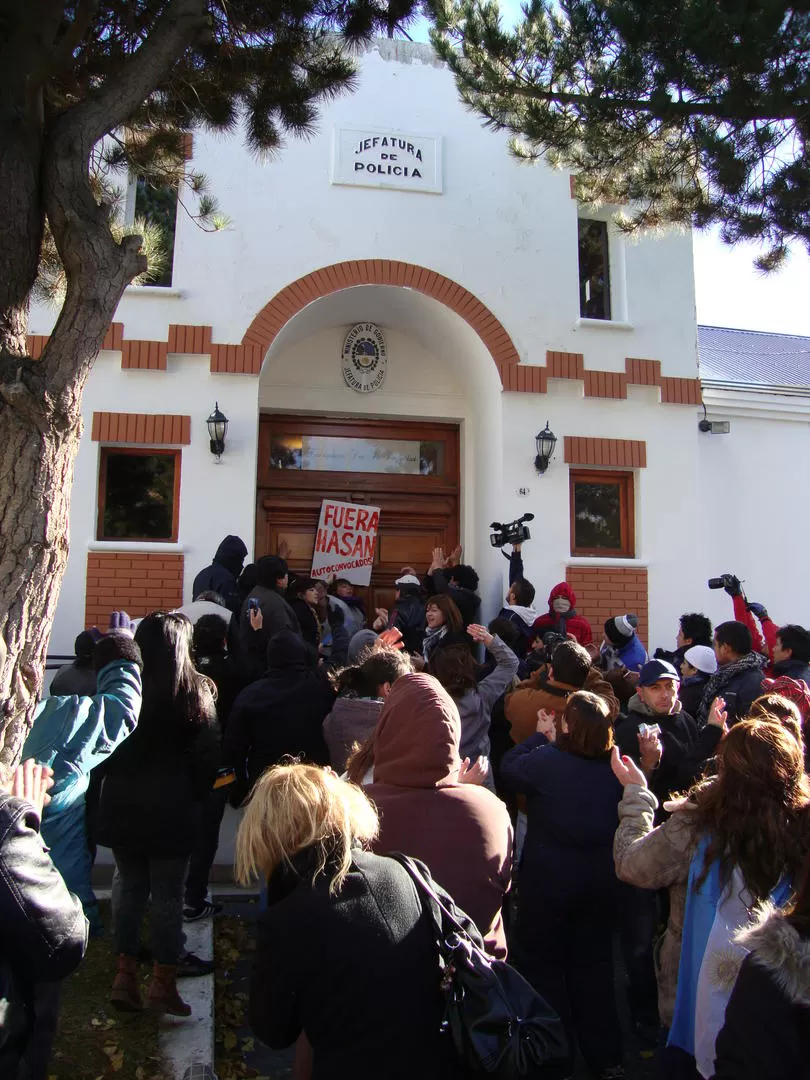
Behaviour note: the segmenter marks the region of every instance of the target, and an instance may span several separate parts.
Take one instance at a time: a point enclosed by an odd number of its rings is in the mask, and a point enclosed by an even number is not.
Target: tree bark
[[[52,624],[69,550],[69,511],[74,462],[82,429],[81,404],[84,387],[126,285],[147,268],[138,237],[128,236],[119,244],[111,236],[107,208],[96,205],[88,180],[89,158],[96,141],[121,124],[175,63],[193,37],[204,28],[205,0],[172,0],[146,42],[98,93],[62,113],[49,128],[41,127],[38,139],[22,128],[15,139],[0,143],[0,303],[0,536],[0,726],[0,776],[17,762],[34,714]],[[48,219],[67,278],[67,293],[58,319],[40,360],[34,361],[25,355],[29,294],[35,278],[45,215]],[[13,114],[0,92],[0,139]]]

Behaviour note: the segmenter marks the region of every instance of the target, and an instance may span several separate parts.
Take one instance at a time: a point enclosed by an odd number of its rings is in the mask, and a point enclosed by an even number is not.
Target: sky
[[[740,244],[730,247],[722,243],[715,229],[693,235],[697,319],[700,324],[810,336],[810,256],[802,247],[794,247],[785,266],[777,272],[764,275],[756,270],[753,263],[760,250],[754,245]],[[506,23],[515,22],[520,12],[519,0],[500,0],[500,7]],[[410,33],[414,40],[427,41],[427,22],[421,21]]]

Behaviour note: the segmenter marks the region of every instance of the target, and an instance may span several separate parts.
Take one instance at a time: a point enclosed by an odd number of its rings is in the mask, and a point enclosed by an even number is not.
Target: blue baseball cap
[[[670,662],[658,659],[654,659],[649,661],[641,668],[638,685],[642,687],[650,686],[662,679],[670,679],[680,683],[680,676],[676,669]]]

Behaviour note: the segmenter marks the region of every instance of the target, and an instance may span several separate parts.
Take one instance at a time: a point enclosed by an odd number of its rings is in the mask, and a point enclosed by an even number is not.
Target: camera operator
[[[509,563],[509,586],[504,605],[499,612],[498,618],[507,620],[518,630],[518,640],[513,648],[520,660],[524,658],[529,650],[533,634],[533,626],[539,615],[533,606],[535,588],[523,575],[523,565],[521,551],[522,543],[513,543],[511,554],[507,554],[502,548],[502,553]]]

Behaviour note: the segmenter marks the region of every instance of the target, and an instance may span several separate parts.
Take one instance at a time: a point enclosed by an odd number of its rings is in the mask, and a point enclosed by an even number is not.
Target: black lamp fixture
[[[227,417],[219,410],[218,402],[216,402],[214,411],[209,416],[206,422],[210,439],[210,451],[216,458],[216,462],[219,463],[225,448],[225,438],[229,422]]]
[[[550,429],[547,421],[546,426],[535,438],[537,453],[534,464],[537,471],[540,475],[545,473],[553,456],[557,440],[556,436]]]

